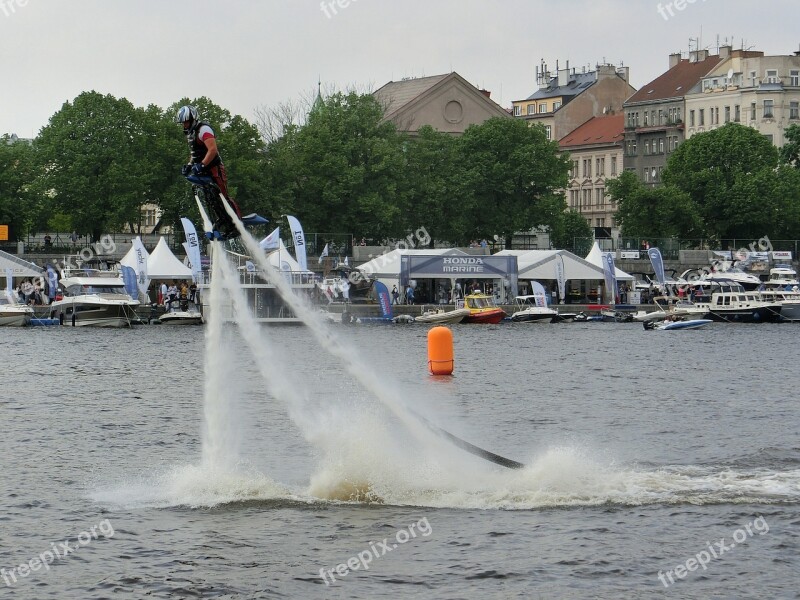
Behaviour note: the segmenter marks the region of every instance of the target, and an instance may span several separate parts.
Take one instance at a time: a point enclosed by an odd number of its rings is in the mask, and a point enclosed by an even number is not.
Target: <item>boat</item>
[[[493,297],[482,293],[473,293],[465,296],[463,300],[463,308],[469,309],[469,314],[464,317],[462,322],[467,323],[481,323],[496,324],[503,320],[507,315],[502,309],[497,306]],[[462,301],[459,301],[458,309],[462,307],[460,305]]]
[[[732,281],[742,286],[746,290],[755,290],[761,286],[762,282],[758,276],[748,273],[737,267],[729,267],[723,270],[714,270],[710,272],[706,272],[698,279],[692,280],[692,284],[712,282],[727,282]],[[681,277],[682,280],[686,280],[686,275],[693,272],[691,270],[685,272]]]
[[[166,325],[201,325],[204,321],[201,313],[196,310],[181,310],[177,311],[172,311],[162,314],[158,319],[159,323]]]
[[[56,319],[63,325],[104,327],[130,327],[132,323],[138,320],[136,312],[139,302],[131,297],[126,291],[124,282],[119,271],[105,271],[86,269],[75,273],[65,269],[59,285],[63,290],[63,296],[52,303],[49,308],[49,318]]]
[[[800,280],[798,280],[796,271],[791,265],[783,264],[776,264],[769,272],[769,277],[765,284],[766,289],[775,289],[790,290],[795,286],[800,286]]]
[[[778,288],[759,290],[759,296],[762,301],[781,304],[781,317],[783,321],[800,322],[800,291],[792,290],[789,291]]]
[[[34,315],[34,311],[32,307],[18,302],[12,298],[11,294],[6,295],[0,295],[0,326],[22,326],[29,325]]]
[[[708,312],[708,317],[714,321],[751,323],[772,322],[781,322],[782,305],[778,302],[763,302],[758,291],[746,291],[741,284],[732,280],[716,280],[696,281],[688,286],[689,294],[693,301],[693,305]]]
[[[703,327],[713,322],[711,319],[694,319],[692,320],[668,320],[662,323],[658,324],[652,321],[643,323],[644,328],[647,330],[672,330],[695,329]]]
[[[558,312],[548,307],[544,295],[538,294],[518,296],[515,297],[515,310],[510,319],[515,322],[534,323],[552,323],[558,316]]]
[[[551,322],[554,323],[570,323],[575,321],[579,313],[567,312],[562,312],[557,310],[556,313]]]
[[[458,308],[448,311],[441,309],[432,310],[424,312],[414,318],[414,322],[426,324],[456,324],[462,322],[464,318],[470,315],[470,310],[466,308]]]
[[[655,304],[664,316],[661,320],[671,317],[675,320],[695,320],[708,318],[708,309],[703,306],[699,306],[687,299],[682,297],[668,296],[661,296],[653,299]]]

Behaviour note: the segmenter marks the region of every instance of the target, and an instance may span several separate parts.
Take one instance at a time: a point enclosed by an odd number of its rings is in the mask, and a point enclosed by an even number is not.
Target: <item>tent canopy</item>
[[[161,279],[192,279],[192,273],[191,269],[178,260],[168,247],[164,238],[161,237],[156,247],[147,259],[148,278],[152,280]]]
[[[42,275],[45,270],[30,262],[26,261],[14,255],[0,251],[0,277],[6,278],[6,269],[11,269],[14,277],[37,277]]]
[[[586,258],[587,261],[603,270],[603,254],[597,241],[595,241],[591,250]],[[632,280],[636,278],[615,267],[615,276],[617,280]]]
[[[396,249],[384,254],[378,256],[359,266],[358,269],[366,274],[374,276],[379,279],[387,278],[390,279],[398,279],[401,269],[401,256],[406,255],[412,255],[469,256],[468,254],[459,249],[451,248],[449,249]]]
[[[290,271],[294,273],[312,274],[312,271],[304,270],[292,255],[284,244],[282,239],[280,239],[278,248],[269,252],[267,256],[271,266],[277,270],[282,271]]]
[[[564,263],[565,280],[602,280],[604,276],[603,268],[594,264],[566,250],[504,250],[497,253],[499,255],[516,255],[518,262],[518,279],[523,280],[533,279],[538,280],[556,280],[555,264],[557,257],[561,256]],[[633,280],[634,277],[617,269],[617,280]]]

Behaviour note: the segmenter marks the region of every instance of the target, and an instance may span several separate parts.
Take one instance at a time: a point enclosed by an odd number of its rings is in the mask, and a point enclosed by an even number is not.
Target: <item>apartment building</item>
[[[670,155],[685,140],[686,97],[699,89],[704,78],[725,59],[719,55],[709,55],[707,49],[689,52],[688,58],[683,58],[680,53],[669,55],[669,70],[647,84],[625,101],[623,109],[625,117],[624,130],[624,169],[636,173],[645,184],[660,185],[663,171]]]
[[[594,231],[596,238],[608,238],[617,236],[618,232],[615,220],[616,205],[606,196],[606,185],[608,180],[618,177],[623,168],[624,124],[624,116],[621,112],[613,115],[594,117],[570,133],[559,141],[559,146],[562,151],[569,152],[572,163],[569,183],[565,192],[568,207],[582,214]]]
[[[619,112],[624,101],[636,91],[629,83],[629,71],[627,67],[617,67],[607,64],[597,65],[595,69],[587,71],[585,67],[579,72],[569,67],[569,61],[564,69],[559,69],[557,63],[555,72],[551,73],[543,61],[536,69],[537,90],[524,100],[512,101],[514,117],[525,119],[531,124],[538,123],[544,126],[548,139],[559,140],[593,117]]]
[[[790,55],[765,56],[763,52],[735,50],[727,46],[720,48],[720,56],[723,60],[702,78],[699,89],[686,96],[686,138],[701,132],[711,130],[730,122],[740,123],[754,128],[764,135],[778,148],[784,145],[784,130],[792,124],[800,124],[800,51]]]

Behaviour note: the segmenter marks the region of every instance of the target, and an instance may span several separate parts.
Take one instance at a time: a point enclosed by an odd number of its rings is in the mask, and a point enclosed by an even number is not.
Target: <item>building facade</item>
[[[619,112],[625,100],[636,91],[629,83],[629,71],[627,67],[616,68],[612,65],[598,65],[594,71],[586,71],[585,67],[580,73],[570,69],[568,61],[565,69],[556,68],[556,73],[549,72],[546,64],[542,63],[536,70],[538,90],[525,99],[512,102],[514,117],[525,119],[531,124],[537,123],[543,126],[549,139],[559,140],[590,119],[595,117]]]
[[[685,60],[680,53],[669,55],[669,70],[645,85],[624,103],[624,169],[636,173],[642,182],[654,186],[661,184],[661,177],[670,155],[685,140],[686,96],[699,89],[701,82],[706,75],[718,66],[723,59],[718,55],[710,56],[707,50],[690,52]]]
[[[608,238],[618,236],[619,232],[615,221],[616,205],[612,203],[606,192],[607,181],[618,177],[623,168],[624,114],[617,114],[594,117],[559,141],[559,146],[562,151],[569,152],[572,163],[569,184],[565,191],[568,208],[581,213],[595,232],[595,238]]]
[[[800,52],[793,55],[764,56],[763,52],[734,50],[729,47],[721,47],[720,54],[723,60],[703,77],[698,90],[686,96],[686,139],[700,132],[712,130],[729,122],[740,123],[754,128],[764,135],[778,148],[784,145],[784,130],[792,124],[800,124]]]

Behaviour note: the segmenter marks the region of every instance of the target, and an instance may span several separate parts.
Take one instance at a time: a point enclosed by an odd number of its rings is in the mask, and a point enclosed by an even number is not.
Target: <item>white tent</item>
[[[135,251],[132,245],[131,247],[124,257],[119,261],[121,265],[130,267],[136,269],[136,264]],[[145,253],[149,263],[149,258],[150,254],[145,249]]]
[[[314,272],[302,269],[299,263],[291,254],[284,244],[282,240],[279,240],[279,247],[271,251],[267,255],[270,265],[274,268],[281,271],[289,271],[293,273],[310,274]]]
[[[497,253],[499,255],[516,255],[518,262],[518,280],[556,280],[555,262],[558,256],[562,257],[564,264],[564,272],[566,281],[593,280],[602,280],[604,276],[603,268],[565,250],[504,250]],[[617,280],[633,280],[633,277],[617,269]]]
[[[191,269],[178,260],[168,247],[164,238],[161,237],[156,247],[147,260],[148,277],[152,280],[177,279],[192,279],[192,273]]]
[[[595,241],[591,250],[587,256],[586,261],[600,268],[601,272],[603,272],[603,254],[597,241]],[[626,280],[631,281],[635,279],[634,277],[615,267],[615,276],[617,280]]]
[[[14,277],[37,277],[42,275],[45,270],[30,262],[26,261],[14,255],[0,251],[0,277],[5,278],[6,274],[6,269],[11,269]]]
[[[392,285],[399,284],[400,273],[401,269],[401,256],[408,255],[448,256],[452,255],[459,256],[470,256],[463,251],[456,248],[449,248],[447,249],[396,249],[376,257],[358,267],[358,270],[367,275],[372,276],[383,283],[390,289]]]

